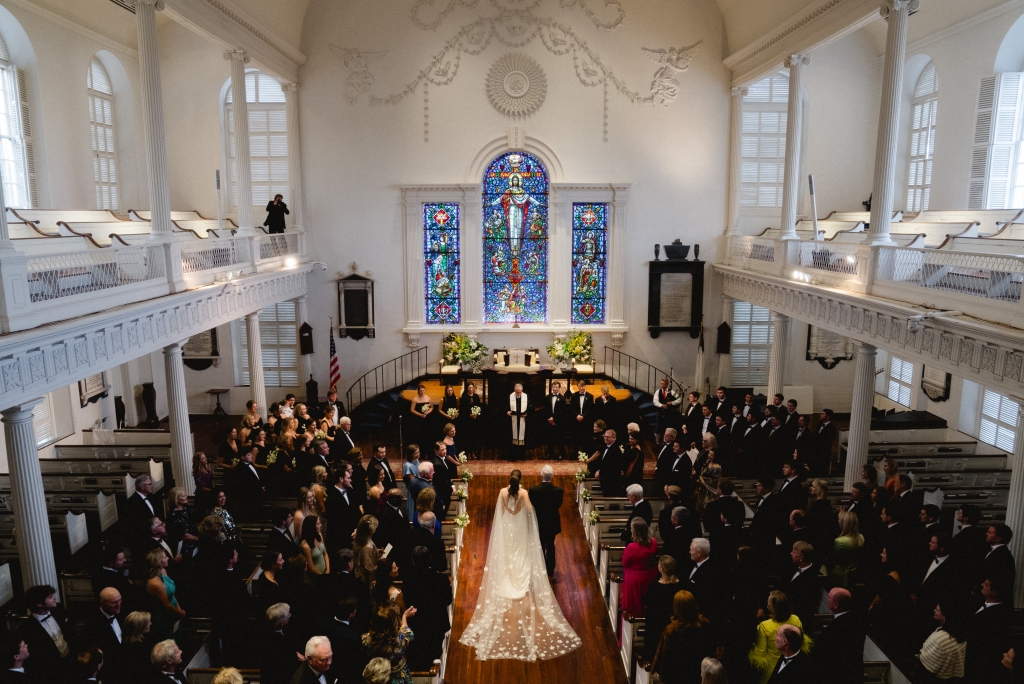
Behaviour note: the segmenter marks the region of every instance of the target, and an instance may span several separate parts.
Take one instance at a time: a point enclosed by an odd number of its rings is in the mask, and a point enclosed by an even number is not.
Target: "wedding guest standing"
[[[582,379],[577,382],[577,392],[571,394],[569,401],[570,413],[570,421],[574,428],[575,442],[575,450],[584,452],[589,454],[593,452],[587,430],[591,423],[594,406],[594,398],[586,391],[586,382]]]
[[[649,585],[659,574],[655,564],[655,555],[657,551],[657,541],[650,537],[648,523],[638,516],[630,521],[631,543],[627,545],[622,557],[623,575],[621,606],[623,611],[635,617],[644,617],[646,610],[644,599]]]
[[[213,474],[206,455],[204,452],[196,452],[193,458],[192,470],[195,486],[195,510],[205,512],[212,505],[213,487]]]
[[[481,419],[483,408],[481,398],[476,392],[476,388],[474,382],[469,382],[459,401],[459,415],[457,423],[459,432],[463,447],[469,458],[480,458],[480,439]]]
[[[676,428],[681,416],[678,407],[682,401],[682,397],[675,394],[670,388],[670,382],[668,378],[663,378],[660,382],[660,389],[654,394],[653,403],[658,410],[657,417],[656,440],[660,445],[665,430]]]
[[[284,232],[286,227],[284,216],[290,213],[286,204],[283,200],[283,195],[277,193],[271,202],[266,206],[267,216],[263,224],[268,228],[268,232],[272,234]]]

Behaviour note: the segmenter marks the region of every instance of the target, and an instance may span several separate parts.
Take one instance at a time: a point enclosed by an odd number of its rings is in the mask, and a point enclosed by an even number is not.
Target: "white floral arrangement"
[[[231,462],[232,467],[234,467],[238,465],[240,461],[239,457],[234,457]]]
[[[446,415],[451,419],[457,419],[459,412],[457,408],[451,408],[446,411]]]
[[[482,410],[480,406],[473,406],[470,411],[471,415],[475,417],[480,415]]]
[[[468,499],[468,494],[467,489],[464,485],[460,485],[456,490],[455,495],[457,499],[463,500]]]
[[[467,527],[471,522],[469,517],[467,513],[462,513],[457,515],[455,519],[455,524],[459,529],[463,529]]]
[[[270,466],[275,464],[277,460],[280,450],[278,447],[275,447],[267,454],[266,465]]]
[[[586,468],[581,468],[576,471],[575,478],[577,482],[580,482],[587,478],[588,472]]]
[[[488,347],[477,341],[470,338],[465,333],[448,333],[442,341],[442,357],[445,365],[457,365],[465,363],[470,364],[474,370],[479,370],[487,360]]]
[[[585,502],[590,500],[592,495],[589,489],[583,488],[580,493],[580,498]]]
[[[546,351],[551,359],[556,362],[565,362],[572,361],[588,365],[593,363],[593,342],[591,333],[574,329],[567,332],[563,340],[557,340],[552,344],[546,347]]]
[[[588,458],[588,455],[584,452],[579,450],[578,455],[578,461],[581,462],[586,462]]]
[[[473,475],[471,471],[467,470],[464,470],[461,477],[462,480],[467,483],[473,479]]]
[[[590,525],[594,525],[598,523],[600,519],[600,511],[594,510],[589,513],[587,517]]]
[[[317,430],[314,434],[314,438],[322,440],[327,438],[327,436],[328,436],[326,432],[321,430]]]
[[[468,459],[467,454],[463,451],[458,453],[457,459],[459,463],[463,464],[467,463]]]

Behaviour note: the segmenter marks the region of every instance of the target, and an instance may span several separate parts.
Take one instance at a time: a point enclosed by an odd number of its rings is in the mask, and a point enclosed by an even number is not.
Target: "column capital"
[[[744,97],[749,93],[749,89],[746,87],[733,87],[731,90],[731,95],[734,97]]]
[[[805,66],[810,64],[810,57],[804,54],[792,54],[785,59],[784,66],[787,68],[791,68],[795,65],[801,65]]]
[[[147,5],[154,6],[156,11],[163,11],[165,5],[164,0],[134,0],[134,4],[137,8],[140,5]]]
[[[296,83],[282,83],[281,88],[285,91],[293,94],[297,92],[299,85]]]
[[[915,13],[919,8],[920,4],[920,0],[884,0],[880,8],[880,16],[887,19],[890,13],[894,11],[901,11],[906,8],[909,13]]]
[[[32,420],[32,411],[34,407],[42,402],[44,398],[40,398],[29,400],[0,411],[0,420],[4,423],[20,423]]]
[[[257,310],[245,315],[246,320],[250,322],[258,322],[261,310]]]
[[[243,63],[247,63],[251,60],[248,55],[244,50],[239,48],[239,49],[228,50],[224,52],[224,60],[232,60],[239,61]]]
[[[183,351],[183,343],[173,343],[163,347],[163,353],[167,356],[178,356],[182,355]]]

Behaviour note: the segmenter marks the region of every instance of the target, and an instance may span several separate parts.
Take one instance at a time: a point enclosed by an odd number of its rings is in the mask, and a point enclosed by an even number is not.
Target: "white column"
[[[875,365],[877,350],[875,346],[861,343],[857,350],[850,423],[847,449],[844,491],[850,491],[854,483],[860,481],[860,470],[867,462],[874,391]]]
[[[312,362],[311,355],[306,355],[300,353],[298,357],[298,364],[299,386],[302,388],[309,379],[312,372]],[[307,295],[301,295],[295,299],[297,318],[297,328],[308,322],[308,316]]]
[[[729,200],[726,235],[731,235],[737,232],[740,210],[741,188],[742,144],[743,97],[748,93],[748,88],[732,88],[731,108]]]
[[[886,0],[881,7],[881,15],[888,20],[886,51],[884,65],[878,132],[877,137],[868,244],[877,245],[894,244],[889,236],[890,226],[894,202],[896,163],[898,143],[901,96],[906,48],[909,13],[918,9],[919,0]]]
[[[261,341],[259,319],[260,311],[258,310],[246,315],[246,317],[250,387],[252,400],[258,405],[260,415],[264,421],[267,417],[266,392],[264,382]]]
[[[142,97],[144,137],[149,185],[149,198],[152,215],[151,226],[151,235],[156,238],[165,238],[170,236],[173,228],[170,216],[169,185],[161,85],[155,16],[157,10],[163,10],[164,0],[135,0],[138,48],[140,64],[140,81]]]
[[[718,354],[719,367],[718,380],[718,386],[731,386],[731,354]],[[729,325],[731,330],[734,324],[733,315],[733,308],[734,300],[731,296],[723,295],[723,321]]]
[[[1012,468],[1005,522],[1015,534],[1008,545],[1016,563],[1017,575],[1015,583],[1014,607],[1024,607],[1024,397],[1012,396],[1013,400],[1019,404],[1016,427]]]
[[[36,399],[12,407],[0,412],[0,419],[3,423],[7,456],[10,475],[16,540],[19,547],[19,557],[24,588],[45,584],[55,587],[59,587],[50,532],[32,415],[32,408],[43,400]]]
[[[288,152],[289,196],[287,200],[290,206],[292,226],[297,229],[305,228],[304,219],[302,185],[301,149],[299,125],[298,96],[298,84],[288,83],[282,86],[284,90],[286,98],[287,138]]]
[[[253,208],[251,174],[251,164],[249,126],[245,79],[245,66],[249,59],[248,55],[241,49],[224,52],[224,58],[231,61],[232,82],[231,86],[233,119],[234,117],[238,208],[237,218],[239,227],[238,235],[250,234],[254,232],[252,213]]]
[[[773,340],[769,365],[768,382],[768,401],[770,402],[775,394],[783,393],[785,377],[785,362],[787,351],[787,342],[789,323],[789,317],[785,315],[776,313],[774,323]]]
[[[172,471],[176,485],[184,488],[189,495],[194,494],[195,488],[192,472],[192,462],[194,451],[193,439],[190,428],[181,343],[174,343],[163,348],[168,396],[169,429],[172,449]]]
[[[800,147],[802,132],[802,112],[801,99],[802,68],[810,62],[807,56],[793,53],[786,61],[784,65],[790,69],[786,139],[782,212],[780,228],[782,240],[798,240],[796,232],[796,217],[799,200],[800,182],[799,173],[801,152]]]

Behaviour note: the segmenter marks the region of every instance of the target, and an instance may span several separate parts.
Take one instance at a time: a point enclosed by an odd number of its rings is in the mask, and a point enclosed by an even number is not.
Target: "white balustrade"
[[[158,247],[125,247],[119,248],[33,257],[27,261],[28,284],[30,300],[34,303],[66,298],[93,292],[165,278],[162,249]]]
[[[209,238],[202,241],[184,242],[181,247],[182,257],[182,273],[187,276],[210,271],[218,271],[239,269],[251,263],[249,240],[245,238]]]

